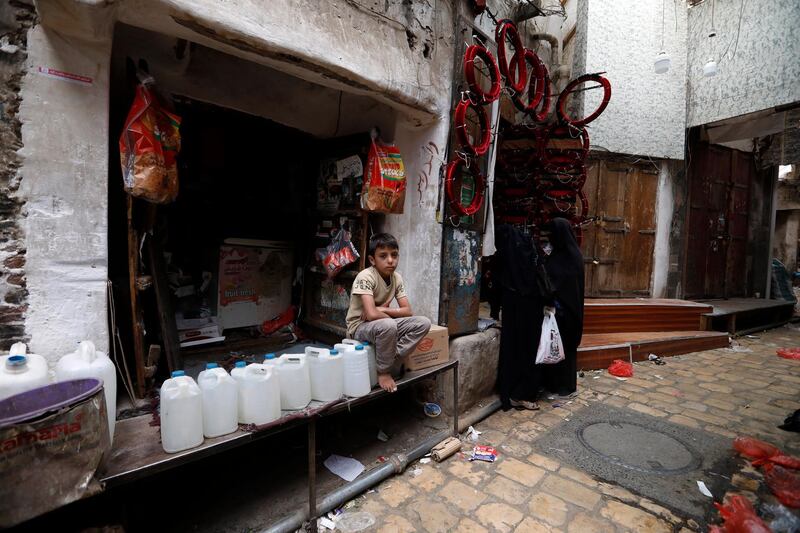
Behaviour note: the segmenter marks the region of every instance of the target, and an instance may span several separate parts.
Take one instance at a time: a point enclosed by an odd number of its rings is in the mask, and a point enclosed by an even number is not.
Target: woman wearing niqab
[[[577,349],[581,341],[583,329],[584,301],[584,268],[583,257],[569,222],[562,218],[556,218],[545,225],[544,229],[549,231],[549,241],[552,247],[552,252],[546,261],[545,266],[555,296],[556,318],[565,352],[565,360],[553,365],[544,365],[544,385],[546,389],[561,396],[566,396],[575,392],[577,384]]]

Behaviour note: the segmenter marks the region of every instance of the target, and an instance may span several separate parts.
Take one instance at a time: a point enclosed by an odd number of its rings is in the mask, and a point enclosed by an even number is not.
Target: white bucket
[[[236,380],[215,363],[208,363],[205,370],[198,375],[198,385],[202,393],[203,409],[203,431],[206,438],[211,438],[231,433],[238,429],[238,386]]]
[[[370,380],[371,387],[374,388],[378,383],[377,363],[376,358],[375,346],[367,341],[359,341],[352,339],[343,339],[342,344],[346,344],[354,346],[361,344],[368,353],[368,357]]]
[[[353,349],[345,352],[343,356],[344,362],[344,394],[351,397],[359,397],[364,396],[370,393],[371,389],[368,358],[368,354],[362,345],[358,345]]]
[[[303,409],[311,402],[311,392],[310,375],[307,360],[305,354],[283,354],[280,358],[280,368],[279,372],[281,387],[281,408],[285,410],[296,410]]]
[[[192,378],[185,375],[184,370],[172,371],[172,377],[164,382],[160,390],[160,410],[162,447],[166,453],[175,453],[198,446],[203,443],[203,427],[202,398],[200,389]]]
[[[324,348],[306,347],[305,352],[309,366],[311,385],[311,396],[314,400],[326,402],[336,400],[343,396],[343,382],[344,364],[342,356],[335,350],[329,350]]]
[[[0,357],[0,400],[48,384],[49,380],[48,366],[45,358],[39,355],[26,353],[27,349],[25,343],[15,343],[11,348],[8,355]]]
[[[56,381],[65,381],[86,378],[94,378],[102,380],[108,417],[109,437],[113,441],[116,412],[117,389],[116,370],[112,361],[105,353],[98,351],[92,341],[82,341],[75,352],[63,356],[57,363],[55,369]]]

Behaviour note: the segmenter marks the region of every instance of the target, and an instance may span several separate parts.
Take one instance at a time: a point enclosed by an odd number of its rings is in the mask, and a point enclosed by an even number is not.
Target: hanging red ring
[[[543,87],[544,95],[542,99],[541,107],[538,112],[534,109],[529,114],[536,122],[545,122],[547,119],[550,112],[552,93],[549,75],[545,68],[545,77]]]
[[[520,111],[530,114],[534,112],[544,96],[545,88],[545,78],[547,75],[547,69],[536,53],[526,48],[525,55],[526,64],[530,67],[530,77],[527,85],[528,95],[528,103],[526,104],[521,97],[522,91],[517,92],[511,100]],[[511,77],[515,77],[516,67],[516,62],[512,62],[509,68]]]
[[[596,119],[606,108],[610,100],[612,92],[610,83],[608,79],[598,74],[586,74],[571,81],[560,94],[558,98],[556,110],[558,117],[560,121],[575,127],[582,127]],[[567,116],[565,109],[568,95],[577,87],[581,84],[590,81],[598,82],[603,89],[604,93],[602,101],[598,108],[594,112],[579,120],[575,120]]]
[[[464,74],[471,91],[481,98],[483,103],[488,103],[497,99],[501,93],[500,74],[497,64],[492,55],[486,48],[480,45],[472,45],[467,48],[464,58]],[[485,91],[477,81],[475,72],[474,61],[476,57],[480,57],[490,70],[491,86],[489,90]]]
[[[457,138],[462,147],[470,153],[477,156],[485,154],[488,150],[491,143],[491,132],[488,115],[484,107],[469,101],[462,100],[457,104],[454,116],[454,125]],[[478,116],[481,133],[480,141],[475,145],[470,142],[466,124],[466,113],[468,108],[472,108],[476,112]]]
[[[445,183],[446,192],[451,210],[461,216],[470,216],[476,213],[482,205],[484,199],[486,180],[485,176],[476,170],[471,170],[473,176],[475,180],[475,192],[471,202],[467,207],[461,203],[460,194],[456,195],[455,184],[456,179],[461,172],[461,167],[465,162],[460,159],[455,159],[448,164]]]
[[[522,92],[525,88],[527,81],[527,70],[525,52],[520,35],[514,22],[509,19],[503,19],[497,23],[495,39],[497,43],[498,51],[498,57],[500,73],[504,76],[509,87],[517,93]],[[515,50],[512,60],[517,64],[518,72],[510,71],[506,53],[506,38],[509,33]]]

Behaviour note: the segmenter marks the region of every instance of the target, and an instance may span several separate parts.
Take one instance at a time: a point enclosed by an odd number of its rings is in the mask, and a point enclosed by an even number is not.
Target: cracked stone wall
[[[21,124],[19,113],[21,80],[25,72],[28,43],[27,31],[38,22],[32,2],[22,1],[12,1],[0,3],[0,350],[8,349],[14,342],[27,340],[24,327],[24,319],[28,302],[25,271],[26,253],[22,223],[25,213],[25,203],[18,193],[21,177],[19,170],[21,158],[17,151],[22,147]]]

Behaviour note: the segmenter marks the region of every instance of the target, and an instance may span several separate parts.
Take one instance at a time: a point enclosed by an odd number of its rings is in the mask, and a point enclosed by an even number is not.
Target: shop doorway
[[[147,31],[119,25],[115,38],[110,92],[109,225],[109,274],[115,303],[112,314],[115,338],[129,360],[131,377],[139,397],[176,367],[194,376],[210,361],[231,363],[231,357],[260,362],[265,353],[303,352],[303,342],[330,344],[343,338],[350,283],[364,265],[370,220],[357,206],[372,126],[391,136],[397,115],[393,109],[370,98],[315,85],[268,68],[191,43]],[[162,105],[181,118],[181,150],[178,159],[179,192],[174,203],[155,205],[127,196],[122,187],[118,142],[142,72],[153,75]],[[315,252],[327,245],[338,231],[344,228],[358,255],[332,282],[328,280]],[[229,85],[231,74],[237,74],[237,86]]]

